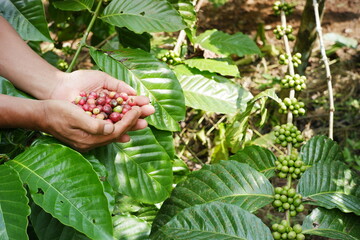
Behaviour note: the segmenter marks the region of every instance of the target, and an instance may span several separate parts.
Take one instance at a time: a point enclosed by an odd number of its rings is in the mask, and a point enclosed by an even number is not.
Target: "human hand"
[[[131,111],[125,114],[122,120],[114,124],[108,122],[103,120],[93,118],[84,113],[82,109],[67,101],[57,100],[42,100],[42,113],[38,115],[41,116],[40,130],[48,133],[52,135],[56,138],[80,151],[86,151],[96,147],[108,144],[112,142],[125,142],[130,140],[129,136],[125,133],[129,131],[145,128],[147,125],[146,120],[140,119],[141,115],[140,107],[134,106]]]

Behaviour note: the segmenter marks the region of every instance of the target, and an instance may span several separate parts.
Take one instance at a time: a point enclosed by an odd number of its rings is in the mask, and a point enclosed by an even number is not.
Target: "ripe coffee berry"
[[[121,120],[126,112],[128,112],[133,106],[137,106],[132,96],[128,96],[128,94],[124,92],[120,93],[112,91],[111,92],[103,91],[98,93],[96,92],[92,92],[88,93],[82,92],[74,99],[73,103],[82,108],[86,113],[95,118],[101,119],[115,123]]]

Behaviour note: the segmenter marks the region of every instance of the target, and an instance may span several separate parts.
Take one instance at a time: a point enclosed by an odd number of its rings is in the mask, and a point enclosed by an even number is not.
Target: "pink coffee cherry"
[[[114,112],[109,115],[109,119],[110,119],[115,123],[121,120],[121,114],[117,112]]]
[[[125,102],[128,98],[128,94],[126,93],[120,93],[120,97],[122,97]]]

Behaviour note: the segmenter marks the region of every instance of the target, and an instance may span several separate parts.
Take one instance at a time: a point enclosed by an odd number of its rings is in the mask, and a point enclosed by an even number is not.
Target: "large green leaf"
[[[353,214],[346,214],[336,209],[329,210],[322,208],[317,208],[312,211],[310,215],[306,216],[303,223],[303,233],[305,234],[323,236],[329,238],[344,240],[355,240],[360,239],[360,226],[359,228],[360,221],[360,217]]]
[[[170,159],[174,159],[175,151],[173,133],[169,131],[167,131],[159,130],[153,127],[150,127],[151,130],[153,134],[158,142],[165,150],[169,156]]]
[[[248,146],[243,149],[238,151],[235,155],[233,155],[228,159],[248,164],[255,169],[262,173],[268,178],[272,177],[275,173],[274,168],[275,170],[275,164],[276,158],[274,154],[269,150],[268,149],[257,146]]]
[[[172,163],[164,149],[157,141],[148,127],[146,129],[130,132],[131,142],[120,144],[113,144],[94,150],[94,154],[106,167],[109,173],[109,181],[114,190],[126,195],[130,196],[136,200],[148,203],[157,203],[162,201],[169,196],[172,184]]]
[[[302,159],[306,165],[312,165],[323,162],[328,163],[335,161],[342,161],[343,157],[342,152],[340,146],[336,142],[325,136],[319,136],[312,137],[305,145],[302,146],[300,154]]]
[[[344,212],[353,212],[360,216],[360,177],[355,173],[350,170],[348,166],[343,163],[336,161],[337,162],[325,163],[318,163],[306,171],[302,176],[298,184],[298,192],[304,196],[302,197],[307,197],[311,199],[310,204],[324,207],[328,209],[337,208]]]
[[[161,227],[186,208],[196,205],[217,201],[233,204],[249,211],[254,211],[264,206],[273,200],[273,187],[265,176],[249,166],[249,165],[230,160],[228,161],[222,161],[218,164],[206,165],[201,170],[194,172],[187,177],[185,181],[179,183],[173,191],[171,197],[163,203],[158,215],[155,220],[153,226],[153,232]]]
[[[173,240],[177,239],[188,240],[203,240],[207,239],[216,240],[234,239],[243,240],[269,240],[273,239],[270,229],[258,218],[254,215],[243,209],[238,206],[233,205],[220,202],[213,202],[190,207],[181,212],[162,227],[159,230],[152,238],[155,240]]]
[[[235,54],[241,56],[252,54],[261,54],[261,52],[254,41],[247,35],[245,35],[239,32],[233,35],[230,35],[215,29],[211,29],[213,30],[208,30],[198,36],[194,41],[198,44],[203,48],[211,51],[217,54],[222,55],[226,55]]]
[[[119,215],[113,217],[114,227],[114,238],[118,240],[134,240],[147,239],[150,233],[150,228],[151,230],[150,224],[134,216],[119,216]]]
[[[211,112],[224,113],[228,114],[230,113],[234,113],[239,110],[244,110],[247,102],[252,98],[252,95],[246,90],[239,85],[221,77],[194,69],[191,69],[184,65],[179,65],[175,67],[174,71],[178,78],[183,89],[185,97],[185,104],[190,107],[197,109],[200,109]]]
[[[177,11],[178,9],[178,11],[188,27],[190,28],[194,26],[196,21],[196,13],[193,5],[190,0],[168,0]]]
[[[155,113],[147,118],[148,122],[152,125],[161,130],[178,131],[179,127],[178,121],[183,120],[185,113],[185,102],[181,86],[173,72],[168,68],[166,64],[159,61],[151,54],[138,49],[127,49],[114,52],[111,54],[106,54],[91,48],[90,53],[98,66],[103,70],[116,78],[124,81],[137,90],[138,95],[143,95],[148,96],[152,104],[155,108]]]
[[[0,238],[5,240],[10,239],[22,240],[23,239],[28,239],[26,232],[27,226],[28,224],[27,217],[30,213],[30,209],[28,205],[28,199],[26,196],[26,192],[20,179],[18,175],[14,170],[9,167],[5,165],[0,165]]]
[[[66,0],[64,1],[59,1],[53,2],[53,4],[56,8],[67,11],[76,11],[87,10],[91,13],[91,9],[94,3],[94,0]]]
[[[226,61],[222,61],[211,59],[198,59],[194,58],[192,59],[188,59],[183,62],[190,67],[199,69],[199,70],[203,71],[207,71],[215,73],[218,73],[225,76],[229,76],[238,77],[240,76],[238,68],[236,65],[231,65]]]
[[[133,48],[139,48],[145,51],[150,52],[151,48],[151,44],[150,41],[152,37],[149,33],[145,32],[141,34],[134,33],[134,32],[130,30],[125,27],[120,27],[122,28],[117,27],[116,29],[118,36],[119,42],[123,47],[128,48],[128,47]]]
[[[48,239],[55,240],[90,240],[86,236],[72,228],[63,224],[55,218],[50,214],[46,212],[40,207],[33,202],[31,205],[31,213],[30,218],[31,224],[34,229],[37,236],[39,240],[50,240]]]
[[[79,153],[65,146],[56,144],[45,144],[36,146],[30,148],[26,151],[7,163],[18,172],[22,181],[28,185],[31,196],[35,203],[63,223],[72,227],[93,239],[112,239],[112,223],[107,200],[104,194],[102,185],[92,167]]]
[[[178,12],[174,9],[170,3],[165,0],[153,0],[149,1],[137,0],[112,0],[110,4],[105,8],[100,18],[105,21],[113,25],[120,27],[126,27],[135,33],[152,32],[174,32],[185,28],[186,26],[183,22],[181,17]]]
[[[47,25],[45,17],[44,10],[41,0],[0,0],[0,15],[6,18],[24,40],[41,41],[47,41],[52,42]]]

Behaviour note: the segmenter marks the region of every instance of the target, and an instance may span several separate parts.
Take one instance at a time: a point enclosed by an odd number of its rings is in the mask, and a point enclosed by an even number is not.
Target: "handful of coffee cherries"
[[[128,94],[123,92],[107,91],[103,91],[99,93],[93,91],[88,93],[84,92],[79,93],[79,96],[76,97],[73,102],[76,105],[82,108],[88,115],[98,119],[102,119],[108,121],[112,123],[116,123],[122,119],[125,113],[132,109],[133,106],[137,105],[134,100],[133,96],[129,96]]]

